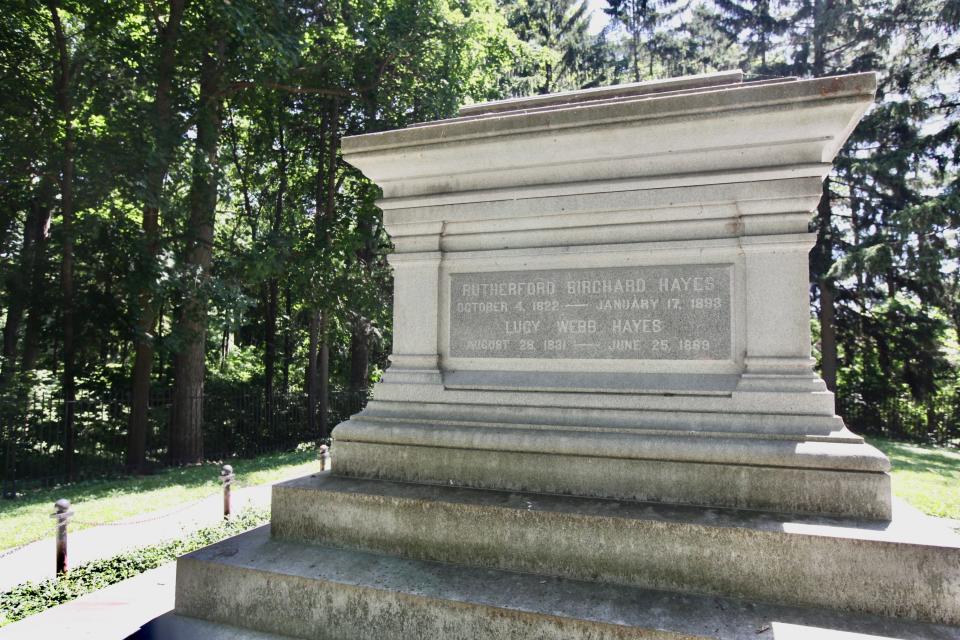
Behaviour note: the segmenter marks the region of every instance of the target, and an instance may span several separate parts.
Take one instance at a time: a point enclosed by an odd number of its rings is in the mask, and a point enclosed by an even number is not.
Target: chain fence
[[[50,533],[41,534],[30,540],[19,545],[0,552],[0,561],[7,557],[16,553],[35,543],[54,536],[56,531],[56,524],[52,524]]]
[[[84,528],[111,527],[129,527],[152,523],[178,516],[188,511],[203,508],[210,509],[209,501],[221,495],[224,497],[222,516],[226,521],[232,514],[230,495],[235,476],[231,465],[223,465],[219,473],[221,488],[173,509],[168,510],[152,511],[141,517],[127,518],[119,520],[97,520],[77,518],[70,501],[63,499],[57,500],[53,506],[53,512],[48,516],[55,519],[49,530],[39,534],[28,540],[10,548],[0,551],[0,561],[19,552],[36,543],[44,540],[53,539],[57,540],[57,567],[61,566],[61,555],[65,563],[67,547],[67,528],[79,527]],[[218,502],[217,515],[221,515]],[[323,463],[318,456],[318,462]]]
[[[160,521],[185,512],[194,509],[204,506],[204,503],[214,497],[219,495],[219,490],[205,497],[196,499],[195,501],[168,512],[163,512],[150,516],[144,517],[137,519],[127,519],[116,521],[103,521],[80,519],[74,517],[70,520],[71,524],[80,525],[87,527],[124,527],[137,525]]]

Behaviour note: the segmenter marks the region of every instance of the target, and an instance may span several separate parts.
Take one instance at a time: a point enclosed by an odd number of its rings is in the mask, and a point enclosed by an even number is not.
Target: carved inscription
[[[455,357],[494,358],[646,359],[705,360],[731,359],[731,265],[676,265],[657,266],[451,274],[450,287],[450,355]]]

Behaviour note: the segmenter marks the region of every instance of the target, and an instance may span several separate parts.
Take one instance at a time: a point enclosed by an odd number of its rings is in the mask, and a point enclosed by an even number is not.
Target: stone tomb
[[[899,503],[891,503],[887,458],[844,427],[811,358],[807,255],[815,240],[808,227],[833,158],[874,98],[874,74],[745,82],[738,71],[469,106],[457,118],[343,140],[344,157],[383,187],[384,221],[395,243],[394,347],[391,364],[367,408],[336,428],[332,471],[275,486],[271,530],[252,532],[182,558],[178,564],[177,613],[258,631],[307,638],[444,638],[813,637],[844,632],[899,637],[960,638],[960,582],[960,540],[952,532]]]

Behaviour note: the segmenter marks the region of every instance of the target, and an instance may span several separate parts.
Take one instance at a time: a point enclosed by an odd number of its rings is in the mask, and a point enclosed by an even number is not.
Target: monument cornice
[[[583,103],[533,112],[496,114],[465,120],[449,120],[409,129],[344,138],[343,155],[382,187],[384,210],[464,202],[521,199],[577,194],[604,193],[798,178],[823,179],[834,155],[871,102],[876,81],[872,73],[832,78],[758,84],[744,83],[677,95],[643,96],[614,103]]]
[[[711,187],[757,183],[764,183],[761,194],[746,199],[768,200],[773,194],[771,190],[784,191],[783,186],[774,186],[772,182],[785,180],[804,181],[808,187],[804,192],[805,196],[819,195],[819,185],[831,163],[807,163],[787,166],[766,166],[746,167],[731,171],[670,172],[666,174],[608,180],[589,180],[547,184],[526,185],[401,197],[384,198],[377,201],[377,207],[390,212],[391,219],[400,220],[404,210],[410,211],[430,207],[442,207],[468,203],[473,206],[486,203],[499,207],[511,201],[587,195],[596,196],[623,197],[617,194],[641,192],[648,196],[667,196],[673,190],[683,197],[685,191],[694,187]],[[652,199],[641,203],[632,202],[623,208],[652,208],[656,201]],[[715,193],[716,202],[730,202],[739,198],[721,193]],[[684,199],[692,200],[695,196],[688,196]]]
[[[449,145],[471,139],[496,138],[540,131],[556,132],[569,127],[576,128],[644,120],[762,109],[776,109],[783,106],[795,107],[805,102],[838,102],[862,103],[865,96],[871,100],[876,90],[876,74],[871,72],[804,80],[788,79],[781,82],[755,82],[703,87],[678,94],[651,94],[613,102],[562,103],[546,110],[492,113],[477,117],[447,119],[396,130],[342,138],[343,150],[362,164],[361,154],[429,145]]]

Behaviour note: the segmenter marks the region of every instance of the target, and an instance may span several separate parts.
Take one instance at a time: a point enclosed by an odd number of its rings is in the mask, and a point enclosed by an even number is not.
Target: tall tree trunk
[[[830,181],[828,177],[824,182],[822,195],[818,208],[818,244],[820,248],[822,267],[819,280],[820,300],[821,361],[821,374],[828,388],[832,391],[836,391],[837,355],[834,286],[833,280],[827,274],[832,262],[833,241],[832,236],[832,211],[830,197]]]
[[[329,345],[326,337],[326,313],[321,318],[320,330],[321,340],[319,348],[318,361],[318,369],[319,384],[318,397],[319,423],[318,425],[321,438],[326,438],[330,436],[329,416]]]
[[[320,434],[317,413],[317,401],[319,390],[319,379],[318,362],[320,331],[322,316],[318,301],[314,301],[309,313],[308,330],[308,346],[306,380],[308,430],[312,433]],[[317,169],[315,183],[314,232],[315,248],[318,253],[325,249],[325,226],[323,218],[323,179],[325,168],[325,153],[329,115],[327,111],[322,111],[317,150]]]
[[[75,384],[76,371],[75,366],[76,355],[75,332],[74,250],[73,221],[74,216],[73,183],[76,145],[71,96],[72,64],[68,50],[66,36],[60,16],[58,0],[48,0],[47,6],[51,14],[54,34],[54,43],[58,56],[54,82],[57,107],[63,128],[62,137],[60,183],[62,225],[61,230],[62,245],[61,284],[62,356],[63,360],[62,379],[62,389],[64,401],[64,460],[67,477],[71,479],[75,476],[75,429],[74,418],[76,389]]]
[[[38,358],[41,345],[42,324],[45,312],[45,280],[47,265],[47,252],[50,236],[51,209],[49,204],[38,235],[35,240],[34,246],[32,271],[29,275],[29,287],[27,318],[19,371],[22,373],[34,370]],[[47,197],[49,203],[49,193]]]
[[[329,241],[329,225],[334,213],[336,181],[336,163],[339,144],[338,130],[339,124],[339,105],[335,98],[328,111],[323,114],[321,125],[326,144],[319,145],[319,154],[315,216],[315,228],[318,250],[325,250]],[[328,437],[329,389],[329,349],[326,336],[327,318],[325,310],[317,309],[311,314],[310,327],[310,351],[308,361],[308,411],[321,438]]]
[[[162,387],[169,383],[170,370],[172,365],[172,357],[169,353],[169,348],[160,353],[158,365],[158,376]],[[165,301],[160,299],[156,329],[157,340],[155,344],[162,344],[163,338],[164,325],[166,314]],[[164,355],[169,356],[164,359]]]
[[[279,301],[279,286],[276,278],[270,278],[267,289],[267,299],[265,325],[264,378],[264,392],[268,421],[272,424],[274,413],[274,405],[276,369],[276,338]]]
[[[35,292],[36,273],[41,267],[40,262],[49,229],[50,218],[52,211],[47,179],[43,178],[37,193],[31,200],[30,207],[24,223],[23,240],[18,268],[12,269],[7,280],[7,287],[9,303],[6,320],[3,331],[2,362],[0,369],[0,388],[4,387],[13,377],[16,369],[20,331],[24,315]]]
[[[282,385],[282,391],[285,395],[289,393],[289,376],[292,359],[292,342],[291,335],[293,319],[292,312],[291,288],[288,284],[284,290],[284,314],[285,318],[283,344]]]
[[[177,316],[177,329],[181,338],[181,348],[175,356],[173,414],[170,435],[169,457],[173,463],[201,462],[203,455],[202,428],[208,293],[206,288],[210,278],[219,174],[218,146],[221,129],[221,87],[225,41],[219,33],[215,38],[215,51],[206,51],[201,60],[199,100],[196,131],[196,146],[192,163],[192,177],[189,199],[190,216],[186,234],[185,266],[194,273],[191,284],[187,289]]]
[[[337,182],[337,157],[340,143],[339,132],[339,102],[335,97],[332,102],[329,123],[330,131],[327,158],[326,183],[326,199],[324,215],[325,225],[324,224],[325,245],[329,240],[329,224],[333,220],[335,211]],[[320,396],[319,400],[320,420],[320,430],[323,437],[329,437],[331,430],[328,423],[329,409],[329,346],[327,336],[327,316],[324,312],[320,338]]]
[[[371,322],[358,311],[353,322],[351,334],[350,357],[350,373],[348,381],[349,389],[353,392],[367,391],[368,385],[369,355],[369,347],[371,331]],[[379,225],[373,224],[357,225],[364,230],[363,241],[356,253],[358,267],[369,274],[370,266],[374,262],[376,241],[379,231]]]
[[[307,417],[308,429],[311,434],[320,434],[317,412],[317,399],[319,391],[319,379],[318,362],[320,329],[322,322],[322,313],[318,311],[311,311],[310,315],[308,333],[308,349],[306,378],[307,396]]]
[[[279,278],[274,274],[269,280],[267,287],[267,293],[265,321],[265,349],[264,354],[265,384],[264,388],[268,420],[272,423],[275,409],[274,402],[274,388],[275,384],[277,323],[279,308]],[[274,215],[271,228],[271,240],[275,245],[278,241],[283,219],[284,204],[287,188],[287,159],[282,118],[278,116],[278,137],[279,147],[278,170],[280,174],[280,178],[275,200]],[[281,112],[285,105],[281,105]]]
[[[858,307],[857,320],[854,330],[853,339],[848,341],[845,351],[845,356],[848,363],[852,363],[855,359],[857,350],[862,348],[865,336],[864,317],[866,310],[866,296],[867,285],[862,263],[859,259],[855,262],[857,285],[855,293]],[[848,171],[847,180],[850,185],[850,201],[851,229],[853,236],[853,246],[859,249],[861,241],[861,203],[853,183],[854,177]]]
[[[150,282],[153,278],[160,245],[160,219],[159,215],[164,180],[168,172],[174,145],[173,117],[171,94],[175,65],[175,56],[186,0],[169,0],[169,17],[166,25],[158,28],[157,39],[159,54],[154,102],[154,129],[153,152],[148,162],[145,187],[146,195],[143,210],[142,228],[144,239],[144,267],[141,274],[142,287],[138,297],[139,315],[136,320],[134,334],[135,354],[132,378],[131,414],[128,432],[126,465],[130,471],[139,472],[144,470],[146,459],[146,439],[148,428],[149,397],[155,347],[152,332],[156,324],[159,305]]]
[[[835,293],[833,279],[823,278],[820,282],[820,290],[821,304],[820,313],[821,335],[821,373],[825,383],[830,391],[836,391],[837,369],[837,348],[835,324]]]
[[[369,324],[367,320],[358,314],[354,321],[351,334],[349,388],[351,392],[357,392],[366,391],[368,384],[369,354]]]
[[[42,246],[38,248],[39,263],[35,271],[33,290],[31,294],[30,307],[27,315],[26,330],[22,349],[20,371],[22,373],[34,370],[39,356],[42,340],[44,308],[42,293],[44,259],[46,239]]]
[[[309,332],[307,386],[308,398],[308,427],[311,433],[317,433],[320,440],[329,436],[328,416],[329,412],[329,347],[325,339],[326,329],[326,314],[322,311],[311,312]]]

